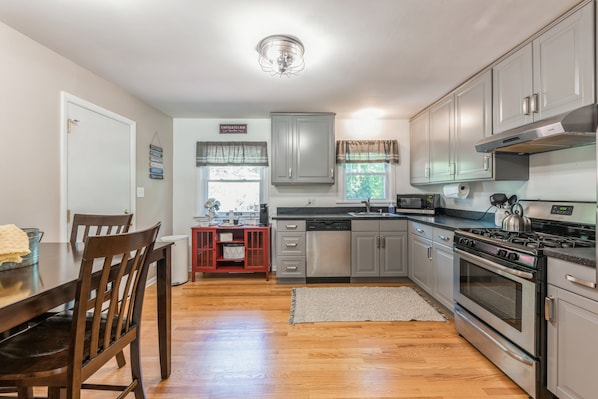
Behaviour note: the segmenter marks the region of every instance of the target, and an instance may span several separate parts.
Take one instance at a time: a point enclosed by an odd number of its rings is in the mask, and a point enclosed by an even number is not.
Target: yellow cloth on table
[[[28,234],[13,224],[6,225],[0,225],[0,264],[7,262],[12,262],[19,263],[23,261],[21,257],[30,253],[29,246],[29,241]]]

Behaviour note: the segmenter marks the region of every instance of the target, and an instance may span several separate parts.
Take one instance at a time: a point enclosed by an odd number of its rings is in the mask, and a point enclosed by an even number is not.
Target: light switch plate
[[[140,198],[144,197],[144,187],[137,187],[136,192],[138,198]]]

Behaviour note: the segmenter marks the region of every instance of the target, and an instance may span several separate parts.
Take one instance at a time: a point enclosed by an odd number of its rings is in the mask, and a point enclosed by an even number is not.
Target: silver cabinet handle
[[[292,168],[289,168],[288,173],[288,178],[291,178],[292,176]]]
[[[433,248],[429,247],[427,248],[428,258],[430,261],[432,258],[432,249]]]
[[[287,266],[284,268],[288,271],[296,271],[298,269],[297,266]]]
[[[331,178],[334,178],[334,168],[331,168],[330,172],[331,170]]]
[[[385,248],[385,237],[381,237],[381,248]]]
[[[530,96],[527,96],[523,98],[522,107],[522,111],[524,115],[529,115],[530,113]]]
[[[444,241],[449,241],[451,240],[450,237],[449,237],[442,235],[438,235],[439,238]]]
[[[536,113],[540,112],[539,111],[539,95],[536,93],[534,93],[530,98],[530,103],[531,112]]]
[[[546,321],[553,321],[554,317],[554,297],[552,296],[547,296],[549,297],[545,297],[544,306],[544,317]]]
[[[426,167],[424,171],[424,176],[425,178],[429,178],[430,176],[430,168],[428,167]]]
[[[424,230],[420,228],[416,228],[416,232],[420,233],[424,233]]]
[[[595,289],[596,287],[596,283],[581,279],[568,274],[566,274],[566,279],[571,282],[582,286]]]
[[[486,171],[488,171],[490,167],[490,163],[491,155],[486,154],[483,158],[483,169]]]
[[[378,236],[376,236],[376,248],[380,248],[381,247],[380,244],[380,237]]]
[[[288,225],[285,225],[286,229],[296,229],[299,227],[295,224],[291,224],[293,225],[286,224]]]
[[[297,247],[298,244],[296,243],[285,243],[285,246],[288,247]]]

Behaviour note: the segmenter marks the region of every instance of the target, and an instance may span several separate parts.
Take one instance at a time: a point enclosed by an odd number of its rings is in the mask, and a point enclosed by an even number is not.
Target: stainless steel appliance
[[[595,204],[577,202],[520,201],[532,223],[532,232],[509,232],[497,228],[456,230],[454,243],[455,325],[457,331],[509,376],[533,398],[550,398],[546,387],[546,325],[543,319],[543,306],[546,293],[546,256],[542,249],[565,247],[595,247]]]
[[[424,214],[436,214],[438,208],[440,208],[440,194],[397,194],[396,208],[395,213]]]
[[[306,219],[306,282],[350,282],[351,266],[350,251],[351,241],[351,219]]]

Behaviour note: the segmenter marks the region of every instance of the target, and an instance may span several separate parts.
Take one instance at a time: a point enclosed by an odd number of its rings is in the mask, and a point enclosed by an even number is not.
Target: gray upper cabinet
[[[475,142],[492,134],[492,70],[487,70],[456,89],[453,93],[441,99],[411,121],[410,144],[411,184],[430,184],[454,181],[497,180],[527,180],[529,176],[529,157],[512,154],[494,154],[478,153],[475,149]]]
[[[594,3],[590,2],[540,35],[531,42],[516,51],[493,67],[493,120],[494,134],[594,103],[595,93],[594,62]]]
[[[410,126],[410,180],[411,184],[424,184],[429,182],[429,110],[427,110],[412,120]]]
[[[331,113],[272,113],[271,117],[272,129],[272,154],[271,181],[273,185],[296,184],[334,184],[335,154],[334,121],[335,115]]]

